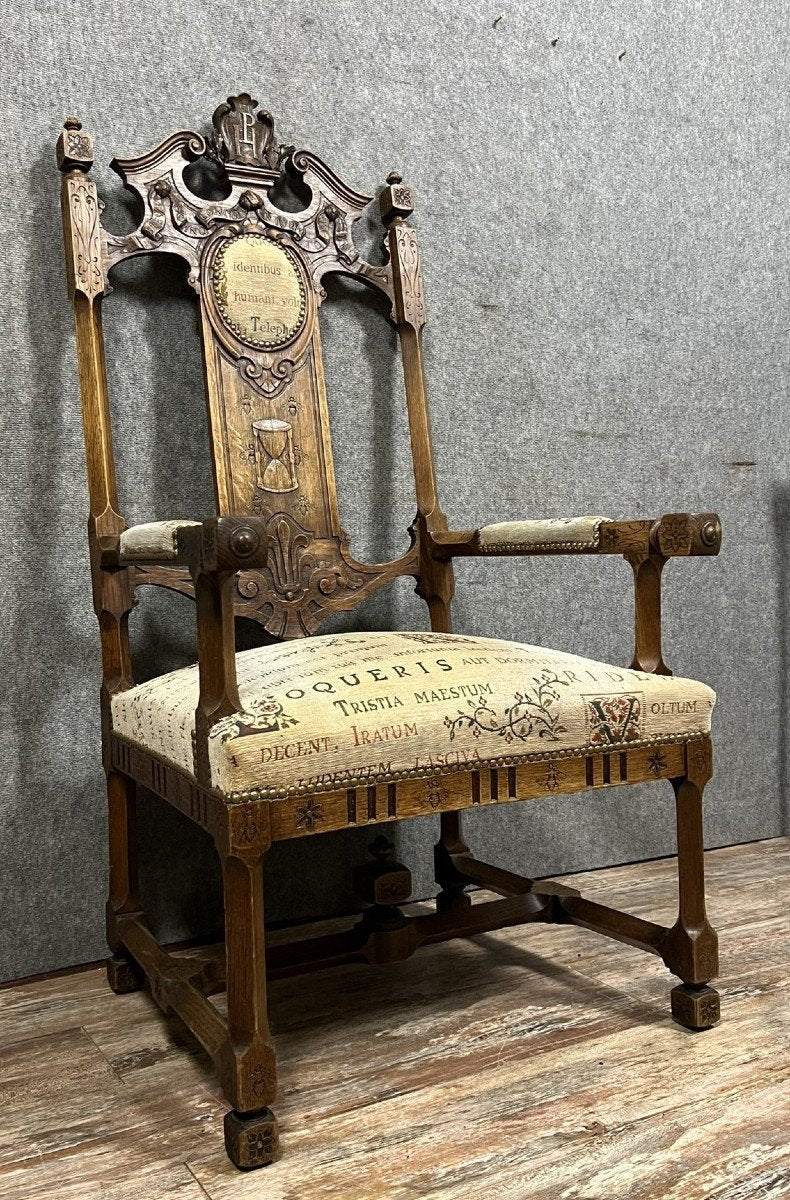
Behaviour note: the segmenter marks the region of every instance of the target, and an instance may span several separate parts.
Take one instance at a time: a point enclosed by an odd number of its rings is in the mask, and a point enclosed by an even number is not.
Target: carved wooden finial
[[[388,225],[397,218],[405,219],[413,212],[413,203],[411,189],[402,183],[402,177],[398,172],[392,171],[387,175],[387,185],[379,195],[379,205],[383,222]]]
[[[82,131],[82,122],[74,116],[69,116],[65,119],[63,128],[56,145],[56,157],[58,168],[63,172],[75,169],[89,171],[93,163],[93,144],[90,135]]]
[[[265,110],[258,110],[258,102],[247,92],[230,97],[215,110],[212,120],[214,132],[209,144],[210,154],[224,166],[231,178],[251,179],[254,174],[274,179],[278,174],[279,148],[274,135],[274,123],[271,114]]]

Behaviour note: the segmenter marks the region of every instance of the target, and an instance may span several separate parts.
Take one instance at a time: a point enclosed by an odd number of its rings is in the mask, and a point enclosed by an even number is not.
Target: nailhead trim
[[[596,534],[595,540],[591,541],[547,542],[542,543],[524,542],[497,542],[480,545],[481,553],[488,553],[503,550],[531,550],[535,551],[552,550],[597,549],[599,544],[599,538]]]

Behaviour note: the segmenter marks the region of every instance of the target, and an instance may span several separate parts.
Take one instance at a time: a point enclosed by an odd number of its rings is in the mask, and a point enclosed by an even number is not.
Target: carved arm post
[[[630,564],[634,574],[635,602],[635,648],[631,668],[667,676],[673,674],[663,659],[661,632],[661,578],[664,567],[669,558],[719,554],[722,531],[718,515],[711,513],[696,514],[679,513],[665,515],[655,522],[601,522],[600,543],[602,552],[621,553]]]
[[[227,1028],[218,1032],[210,1025],[206,1043],[218,1065],[223,1087],[234,1109],[225,1118],[226,1137],[236,1148],[236,1157],[243,1162],[251,1144],[266,1144],[266,1156],[274,1155],[277,1139],[276,1121],[268,1108],[276,1093],[275,1055],[267,1022],[262,858],[270,843],[269,808],[264,804],[254,815],[243,805],[227,805],[214,840],[223,871],[226,948]],[[195,593],[200,691],[195,717],[196,733],[195,753],[197,782],[210,789],[209,732],[219,720],[240,710],[235,661],[234,591],[239,570],[266,566],[268,544],[264,517],[215,517],[198,522],[164,523],[148,527],[151,543],[168,540],[157,536],[157,528],[168,535],[172,546],[163,555],[146,551],[145,542],[125,559],[122,539],[112,539],[103,551],[106,564],[160,562],[189,568]],[[166,988],[161,996],[166,1008],[169,999]],[[202,1006],[198,1018],[205,1020]]]
[[[236,1148],[238,1157],[243,1160],[251,1142],[265,1140],[267,1157],[276,1153],[277,1123],[268,1106],[276,1097],[276,1062],[267,1019],[264,918],[263,856],[270,843],[267,806],[254,816],[254,837],[248,815],[243,812],[240,832],[238,805],[226,809],[224,826],[215,843],[222,863],[225,919],[227,1014],[228,1035],[217,1057],[224,1090],[234,1109],[225,1116],[226,1137]],[[199,783],[210,787],[208,740],[211,728],[222,718],[241,709],[236,676],[234,616],[234,590],[239,569],[265,566],[268,553],[264,518],[219,517],[188,528],[178,535],[178,548],[192,575],[196,602],[200,689],[196,718],[196,772]]]

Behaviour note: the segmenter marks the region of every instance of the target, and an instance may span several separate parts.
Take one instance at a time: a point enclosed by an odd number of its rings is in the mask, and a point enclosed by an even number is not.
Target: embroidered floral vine
[[[566,727],[560,723],[560,713],[550,711],[553,704],[560,699],[559,687],[569,687],[568,682],[560,679],[555,672],[545,669],[539,677],[532,677],[535,687],[533,691],[514,694],[515,703],[504,710],[504,716],[500,717],[495,710],[479,700],[471,699],[467,703],[473,711],[469,713],[460,712],[456,718],[446,717],[444,723],[449,730],[451,741],[460,730],[469,729],[476,738],[485,733],[494,733],[509,743],[515,740],[523,741],[534,735],[546,741],[558,741],[560,734],[567,732]]]
[[[258,701],[250,701],[244,711],[235,715],[229,725],[223,728],[220,738],[222,744],[230,739],[264,733],[277,732],[299,724],[298,719],[291,716],[284,711],[280,703],[271,694]]]

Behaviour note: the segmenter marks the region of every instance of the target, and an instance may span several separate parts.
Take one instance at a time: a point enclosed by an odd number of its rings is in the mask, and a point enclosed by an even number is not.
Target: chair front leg
[[[675,793],[677,826],[679,908],[677,920],[662,947],[663,962],[684,982],[672,990],[672,1014],[678,1022],[692,1029],[711,1028],[720,1018],[719,993],[707,985],[718,973],[718,937],[707,918],[705,902],[702,802],[704,788],[712,773],[712,755],[710,739],[689,743],[686,749],[686,775],[671,781]]]
[[[142,916],[138,890],[136,819],[137,799],[135,781],[113,768],[107,771],[109,864],[109,890],[106,913],[107,940],[112,953],[107,962],[108,983],[115,994],[126,994],[141,989],[145,980],[144,972],[124,949],[118,931],[118,916],[133,914]]]
[[[225,915],[228,1043],[220,1063],[221,1082],[233,1109],[225,1117],[225,1142],[229,1157],[240,1169],[251,1169],[272,1162],[278,1149],[278,1132],[276,1118],[268,1106],[275,1100],[277,1087],[275,1053],[268,1025],[266,985],[262,850],[231,852],[222,856]]]

